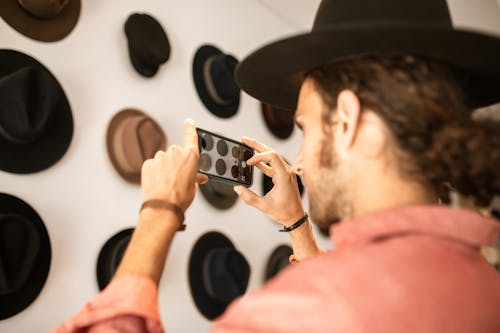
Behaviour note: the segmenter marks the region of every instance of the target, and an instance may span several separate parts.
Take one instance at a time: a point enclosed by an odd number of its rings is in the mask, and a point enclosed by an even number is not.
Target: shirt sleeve
[[[156,284],[148,277],[136,275],[130,275],[113,280],[104,290],[88,303],[76,314],[61,325],[53,330],[52,333],[76,333],[123,332],[146,333],[163,333],[164,331],[160,318],[158,307],[158,292]]]

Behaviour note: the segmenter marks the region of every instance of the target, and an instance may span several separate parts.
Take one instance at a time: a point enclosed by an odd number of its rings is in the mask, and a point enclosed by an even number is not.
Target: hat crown
[[[55,111],[55,107],[62,97],[60,89],[53,89],[55,83],[53,78],[46,72],[34,67],[24,67],[0,79],[0,95],[3,99],[0,109],[0,135],[11,141],[18,143],[30,143],[35,141],[46,132]]]
[[[70,0],[18,0],[18,3],[28,12],[36,17],[44,19],[50,19],[56,17],[68,4]]]
[[[16,292],[24,286],[32,270],[40,245],[40,238],[35,226],[33,223],[23,216],[18,214],[0,214],[0,295],[6,295]]]
[[[241,295],[246,291],[248,284],[250,273],[250,268],[248,263],[241,253],[232,247],[224,247],[220,248],[216,248],[210,251],[205,258],[203,264],[203,281],[205,288],[210,296],[221,302],[229,302]]]
[[[445,0],[375,0],[323,0],[318,9],[312,30],[317,31],[332,28],[337,28],[353,26],[358,28],[363,25],[372,26],[377,25],[395,25],[400,24],[435,25],[448,27],[452,26],[449,10]]]
[[[235,68],[238,62],[234,57],[222,53],[208,58],[204,66],[204,77],[208,92],[215,102],[221,105],[228,105],[238,98],[240,90],[235,81]]]

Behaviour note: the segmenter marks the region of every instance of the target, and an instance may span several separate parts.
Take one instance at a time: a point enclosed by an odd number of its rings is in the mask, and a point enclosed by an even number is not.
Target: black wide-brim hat
[[[225,105],[221,105],[217,103],[211,98],[204,81],[204,65],[208,58],[225,53],[213,45],[202,45],[196,52],[193,61],[193,80],[199,97],[207,109],[216,116],[222,118],[229,118],[236,114],[238,110],[240,102],[240,96],[238,95],[231,104]]]
[[[493,104],[500,101],[500,38],[480,33],[453,28],[447,5],[445,0],[364,0],[323,0],[318,9],[312,31],[273,42],[253,52],[238,65],[235,78],[241,89],[261,101],[291,111],[295,110],[299,92],[304,76],[308,71],[325,64],[369,56],[415,55],[444,62],[464,73],[463,83],[467,96],[468,105],[472,108]]]
[[[235,248],[230,239],[220,232],[210,231],[201,236],[196,242],[191,251],[188,268],[188,275],[191,294],[197,308],[204,316],[210,319],[214,319],[224,312],[229,303],[219,301],[210,296],[204,285],[203,276],[203,265],[206,257],[211,250],[218,248]]]
[[[57,80],[47,68],[35,59],[23,53],[12,50],[6,50],[4,49],[0,51],[0,78],[7,76],[16,71],[25,67],[32,67],[44,72],[53,79],[51,85],[52,89],[58,90],[57,95],[61,96],[53,110],[50,126],[41,137],[31,143],[16,143],[10,140],[5,139],[0,134],[0,169],[9,172],[22,174],[35,172],[43,170],[51,166],[61,159],[69,147],[73,133],[73,121],[71,109],[67,98],[62,87],[60,85]],[[2,102],[2,96],[0,96],[0,105]]]
[[[44,42],[53,42],[58,41],[66,37],[72,32],[78,21],[81,9],[81,0],[70,0],[66,7],[55,17],[50,19],[41,19],[34,16],[22,7],[18,2],[20,0],[0,0],[0,9],[1,17],[13,28],[20,33],[32,39]]]
[[[14,214],[23,216],[25,219],[33,223],[37,231],[40,241],[40,245],[29,276],[23,286],[16,292],[9,294],[0,296],[0,320],[10,317],[20,312],[26,308],[37,298],[45,284],[49,272],[51,260],[51,247],[48,233],[43,221],[37,213],[29,204],[18,198],[4,193],[0,193],[0,212],[3,214]]]
[[[128,228],[117,233],[107,240],[101,249],[98,258],[96,268],[96,275],[99,288],[101,291],[108,285],[115,273],[133,234],[134,228]]]

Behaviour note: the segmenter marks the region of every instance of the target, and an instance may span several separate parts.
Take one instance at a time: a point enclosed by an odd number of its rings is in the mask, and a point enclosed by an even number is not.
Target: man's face
[[[297,110],[295,117],[297,125],[303,132],[303,140],[300,152],[295,161],[295,166],[300,174],[307,189],[308,194],[311,218],[316,225],[323,228],[337,222],[342,214],[347,197],[347,181],[346,172],[339,162],[335,144],[335,115],[333,111],[328,112],[311,79],[306,79],[302,85],[299,95]],[[325,112],[332,115],[330,123],[324,119]]]

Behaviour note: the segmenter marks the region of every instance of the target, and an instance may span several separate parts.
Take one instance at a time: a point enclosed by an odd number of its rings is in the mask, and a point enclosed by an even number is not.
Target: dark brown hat
[[[50,42],[61,40],[71,33],[77,22],[80,14],[81,4],[81,0],[0,0],[0,12],[3,19],[13,28],[20,33],[28,37],[39,41]]]
[[[144,113],[135,109],[126,109],[117,113],[112,119],[109,124],[107,132],[107,149],[109,157],[114,167],[121,176],[127,181],[139,184],[141,177],[141,170],[143,162],[149,158],[153,158],[155,153],[160,150],[165,150],[167,142],[166,136],[162,129],[154,120]]]
[[[267,127],[274,136],[280,139],[285,139],[291,136],[294,128],[294,114],[289,111],[275,107],[269,104],[261,103],[261,107],[263,116]]]
[[[293,249],[288,245],[284,244],[275,248],[271,254],[267,262],[265,274],[265,281],[270,279],[277,275],[280,271],[289,266],[290,263],[289,258],[292,253],[293,253]]]
[[[200,188],[202,194],[207,201],[213,206],[218,209],[224,210],[232,207],[239,197],[233,189],[233,186],[212,179],[208,179],[210,180],[205,184],[200,184],[199,188]]]

